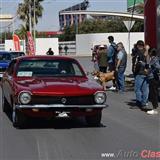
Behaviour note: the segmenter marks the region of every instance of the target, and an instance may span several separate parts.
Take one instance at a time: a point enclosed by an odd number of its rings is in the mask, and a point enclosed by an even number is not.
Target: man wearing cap
[[[99,47],[98,54],[98,63],[100,72],[106,73],[107,67],[107,62],[106,47],[104,45],[100,45]]]
[[[136,100],[137,106],[141,108],[142,109],[147,109],[148,101],[149,90],[149,86],[147,77],[148,71],[148,67],[147,67],[149,63],[149,56],[148,54],[149,46],[144,44],[145,43],[141,40],[138,40],[136,44],[137,49],[136,52],[136,57],[135,64],[133,64],[135,80],[135,88]]]

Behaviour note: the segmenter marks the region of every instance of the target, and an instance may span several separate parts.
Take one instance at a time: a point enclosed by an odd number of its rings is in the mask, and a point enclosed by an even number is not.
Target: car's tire
[[[13,107],[12,116],[12,122],[14,127],[17,128],[23,128],[25,126],[26,122],[26,116],[21,112],[17,109],[14,109]]]
[[[100,126],[101,122],[102,115],[102,111],[98,111],[96,114],[87,116],[85,117],[86,121],[89,126],[94,126],[92,127],[96,126],[94,127],[99,126]]]
[[[10,110],[11,109],[9,104],[5,97],[4,96],[2,92],[2,111],[6,113],[8,113]]]

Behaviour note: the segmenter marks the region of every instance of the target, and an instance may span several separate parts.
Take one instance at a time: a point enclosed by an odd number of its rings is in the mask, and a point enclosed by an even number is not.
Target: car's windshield
[[[12,60],[11,59],[11,58],[10,54],[7,54],[3,53],[5,54],[0,54],[0,61]]]
[[[34,76],[39,77],[59,77],[66,76],[64,77],[71,76],[84,76],[84,74],[80,67],[79,66],[75,61],[71,60],[24,60],[19,63],[19,64],[17,72],[17,77],[30,77]]]

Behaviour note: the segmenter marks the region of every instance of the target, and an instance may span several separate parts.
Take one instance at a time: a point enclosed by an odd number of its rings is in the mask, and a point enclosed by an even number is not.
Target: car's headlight
[[[97,104],[103,104],[106,100],[106,94],[103,92],[96,92],[94,96],[94,99]]]
[[[19,95],[19,99],[20,103],[24,104],[28,104],[31,100],[31,93],[29,92],[21,92]]]

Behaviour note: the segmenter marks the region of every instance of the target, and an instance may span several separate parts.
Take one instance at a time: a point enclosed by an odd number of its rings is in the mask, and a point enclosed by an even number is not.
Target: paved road
[[[86,123],[82,118],[73,120],[69,119],[58,119],[52,123],[51,122],[39,120],[29,125],[29,128],[20,130],[13,128],[10,120],[6,114],[2,113],[2,111],[0,108],[0,160],[90,160],[113,159],[111,158],[102,157],[104,153],[114,153],[115,159],[139,159],[141,151],[145,149],[154,151],[160,148],[160,120],[158,116],[148,116],[146,113],[139,110],[134,110],[130,109],[130,105],[135,102],[131,100],[134,96],[132,92],[128,92],[125,94],[119,94],[112,92],[108,92],[108,101],[109,107],[103,111],[102,126],[100,127],[91,128],[87,127]],[[129,153],[129,157],[125,155]],[[0,94],[1,96],[1,89]]]
[[[103,110],[102,125],[99,127],[88,127],[83,118],[75,119],[58,119],[53,122],[38,120],[31,123],[27,129],[17,129],[13,128],[9,116],[3,113],[1,107],[0,109],[0,160],[106,160],[104,159],[110,160],[114,159],[123,160],[128,159],[137,160],[141,159],[140,154],[143,156],[148,156],[148,150],[157,151],[160,147],[160,118],[158,115],[152,116],[147,115],[146,113],[138,109],[134,110],[129,108],[135,103],[133,91],[127,91],[124,95],[109,91],[107,92],[108,98],[107,102],[110,106]],[[0,90],[0,98],[1,96],[1,88]],[[1,106],[1,98],[0,100],[0,106]]]

